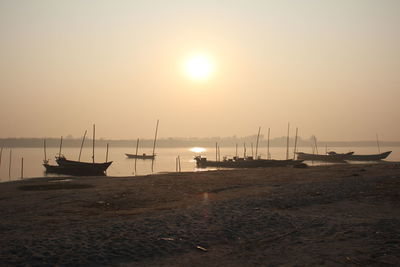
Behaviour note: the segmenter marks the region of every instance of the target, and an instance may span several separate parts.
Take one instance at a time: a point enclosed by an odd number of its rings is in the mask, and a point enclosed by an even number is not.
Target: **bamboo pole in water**
[[[254,158],[254,153],[253,144],[251,141],[251,148],[252,158]]]
[[[379,141],[378,134],[376,134],[376,140],[378,149],[378,153],[381,153]]]
[[[11,180],[11,172],[12,158],[12,149],[10,149],[9,160],[9,180]]]
[[[81,157],[81,155],[85,139],[87,132],[87,131],[86,129],[82,140],[82,141],[79,154],[78,161],[80,161]]]
[[[109,148],[109,143],[107,143],[106,150],[106,162],[108,162],[108,158]]]
[[[59,157],[61,157],[61,152],[63,140],[63,136],[61,136],[60,142],[59,153]]]
[[[235,156],[237,159],[238,155],[238,145],[236,142]],[[1,160],[0,161],[1,164]],[[0,158],[1,159],[1,156]]]
[[[257,159],[258,156],[258,150],[259,140],[261,128],[261,127],[260,125],[258,132],[256,144],[256,148],[255,152],[256,150],[255,155]]]
[[[134,166],[135,174],[136,175],[137,159],[138,152],[139,142],[139,138],[137,138],[136,147],[136,151],[135,156],[136,154]]]
[[[268,159],[272,158],[270,156],[270,128],[268,128],[268,132],[267,147],[267,159]]]
[[[24,175],[24,170],[23,172],[24,166],[24,159],[22,156],[21,163],[21,179],[23,179]]]
[[[95,148],[95,124],[93,124],[93,139],[92,158],[94,164],[95,162],[95,152],[94,154]]]
[[[220,160],[220,146],[218,146],[218,163]]]
[[[287,145],[286,156],[286,160],[290,159],[289,158],[289,137],[290,123],[288,123],[287,134]]]
[[[298,134],[298,128],[296,127],[295,141],[294,148],[294,154],[293,158],[295,161],[296,155],[297,142]]]
[[[244,151],[243,149],[244,153],[244,160],[246,157],[246,144],[244,141]]]
[[[217,163],[218,159],[218,144],[216,141],[215,148],[215,160]]]
[[[1,166],[2,156],[3,148],[4,147],[1,147],[0,152],[0,168]]]

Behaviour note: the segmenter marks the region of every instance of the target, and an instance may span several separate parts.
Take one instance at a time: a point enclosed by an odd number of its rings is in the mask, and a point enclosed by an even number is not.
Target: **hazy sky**
[[[98,137],[115,138],[153,137],[156,120],[160,119],[160,137],[179,136],[223,136],[256,134],[258,127],[271,128],[272,137],[285,135],[287,122],[299,127],[299,134],[307,138],[313,133],[321,140],[341,140],[374,139],[377,132],[382,140],[400,140],[400,0],[303,0],[183,1],[162,0],[156,1],[108,1],[0,0],[0,137],[53,137],[71,134],[78,138],[96,122]],[[216,70],[208,80],[196,81],[188,78],[182,67],[189,55],[200,51],[214,60]]]

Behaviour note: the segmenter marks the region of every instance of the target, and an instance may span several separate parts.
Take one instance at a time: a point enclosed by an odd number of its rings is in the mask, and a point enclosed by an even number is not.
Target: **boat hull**
[[[392,151],[388,151],[383,153],[378,154],[364,155],[359,155],[355,154],[351,155],[348,159],[350,161],[377,161],[382,160],[386,158],[390,155]]]
[[[315,161],[334,162],[345,162],[345,160],[349,159],[353,152],[346,153],[344,154],[340,154],[336,153],[324,155],[318,154],[310,154],[301,152],[297,152],[297,158],[298,160],[309,161]]]
[[[107,169],[112,163],[112,161],[108,162],[100,163],[93,163],[74,161],[68,160],[63,157],[56,157],[56,161],[58,165],[50,165],[46,163],[42,165],[46,168],[46,172],[53,173],[67,174],[74,175],[90,176],[97,175],[104,175]]]
[[[298,164],[302,162],[302,160],[268,160],[264,159],[250,160],[235,160],[213,161],[209,161],[205,158],[195,157],[197,168],[217,167],[218,168],[252,168],[275,167],[282,167],[294,165]]]
[[[104,168],[100,169],[101,168],[91,167],[93,168],[87,167],[81,167],[83,166],[78,167],[70,165],[70,166],[66,165],[66,166],[55,165],[43,164],[46,170],[46,173],[63,174],[77,176],[104,176],[105,172]]]
[[[155,155],[140,155],[125,153],[125,154],[127,158],[136,159],[155,159]]]

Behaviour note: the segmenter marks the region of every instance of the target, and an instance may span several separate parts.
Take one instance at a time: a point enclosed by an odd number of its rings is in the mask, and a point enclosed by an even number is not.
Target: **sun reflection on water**
[[[206,149],[202,147],[201,147],[194,147],[188,150],[192,151],[190,152],[201,153],[206,151]]]

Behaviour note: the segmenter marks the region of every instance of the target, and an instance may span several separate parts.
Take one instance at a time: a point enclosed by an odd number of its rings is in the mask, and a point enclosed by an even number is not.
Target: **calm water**
[[[207,148],[202,153],[194,152],[192,148],[160,148],[156,150],[157,154],[152,173],[152,164],[151,160],[137,160],[136,175],[145,175],[153,173],[168,172],[176,172],[176,157],[179,155],[181,159],[181,171],[197,171],[193,157],[200,154],[214,160],[215,158],[215,149],[211,148]],[[10,149],[3,150],[0,168],[0,182],[12,180],[17,180],[21,178],[21,158],[24,157],[24,178],[40,177],[45,176],[44,169],[42,165],[43,157],[43,148],[12,148],[11,173],[9,178],[9,167],[10,159],[9,155]],[[108,159],[114,161],[107,171],[107,175],[112,176],[130,176],[135,175],[134,170],[134,159],[127,159],[123,153],[135,153],[133,148],[110,148]],[[377,153],[377,147],[359,147],[355,148],[349,147],[339,147],[331,149],[337,152],[343,152],[354,151],[358,154],[373,154]],[[381,147],[382,152],[390,150],[394,152],[386,159],[389,161],[400,161],[400,147]],[[273,159],[284,159],[286,156],[286,149],[282,147],[271,147],[270,152]],[[73,160],[77,160],[79,152],[79,148],[64,148],[62,153],[69,159]],[[101,162],[105,161],[106,153],[106,148],[96,148],[96,162]],[[220,150],[221,158],[226,155],[235,155],[235,147],[222,147]],[[47,157],[51,159],[50,163],[55,165],[54,157],[58,152],[58,148],[47,148]],[[81,160],[91,162],[91,149],[85,149],[82,153]],[[258,149],[264,159],[266,157],[266,148],[262,147]],[[311,153],[311,147],[300,148],[297,151]],[[151,149],[143,148],[142,152],[151,153]],[[251,148],[247,148],[247,155],[252,155]],[[238,154],[243,155],[243,149],[239,148]],[[325,149],[321,148],[318,153],[325,153]],[[290,156],[293,157],[293,149],[290,149]]]

